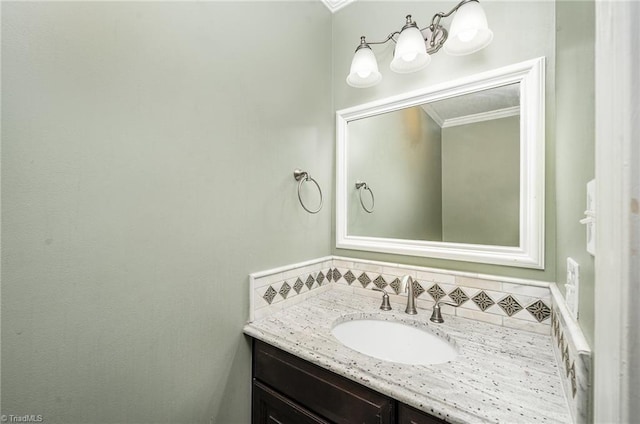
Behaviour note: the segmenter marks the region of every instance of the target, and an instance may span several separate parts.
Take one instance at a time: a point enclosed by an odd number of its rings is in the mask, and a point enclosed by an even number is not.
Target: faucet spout
[[[401,290],[408,293],[407,301],[407,305],[405,311],[408,314],[414,315],[417,314],[415,303],[415,294],[413,286],[413,278],[409,275],[405,275],[401,281]]]

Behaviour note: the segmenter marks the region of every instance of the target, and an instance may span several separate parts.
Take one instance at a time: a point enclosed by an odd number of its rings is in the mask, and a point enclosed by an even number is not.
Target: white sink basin
[[[428,365],[444,363],[455,359],[458,353],[454,346],[443,338],[430,332],[399,321],[386,321],[371,319],[358,319],[336,323],[331,332],[342,344],[363,354],[387,361],[406,364]],[[426,324],[416,324],[420,326]]]

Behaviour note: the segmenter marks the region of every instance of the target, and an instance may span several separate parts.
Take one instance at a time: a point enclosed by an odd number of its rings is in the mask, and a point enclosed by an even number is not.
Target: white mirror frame
[[[540,269],[544,269],[544,195],[545,107],[544,102],[545,80],[544,75],[545,61],[542,57],[461,79],[341,110],[336,112],[336,151],[337,157],[336,168],[336,247],[341,248],[472,262]],[[505,85],[520,82],[520,211],[519,246],[513,247],[374,237],[347,235],[347,207],[348,191],[354,185],[347,182],[348,124],[352,121],[423,104]]]

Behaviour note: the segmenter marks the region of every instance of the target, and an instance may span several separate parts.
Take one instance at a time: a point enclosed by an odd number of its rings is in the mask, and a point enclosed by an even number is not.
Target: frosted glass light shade
[[[351,65],[350,72],[346,80],[347,84],[353,87],[360,88],[364,88],[373,86],[377,84],[381,81],[382,77],[381,73],[379,72],[377,62],[374,54],[370,47],[361,47],[355,53]]]
[[[412,26],[403,28],[400,34],[395,48],[394,57],[390,64],[390,69],[395,72],[400,73],[409,73],[418,71],[425,68],[430,63],[430,55],[427,54],[425,41],[421,33],[417,27]]]
[[[493,40],[493,33],[488,27],[486,16],[480,4],[476,1],[472,1],[460,7],[455,14],[449,32],[448,38],[444,45],[444,51],[451,55],[464,55],[473,53],[487,46]]]

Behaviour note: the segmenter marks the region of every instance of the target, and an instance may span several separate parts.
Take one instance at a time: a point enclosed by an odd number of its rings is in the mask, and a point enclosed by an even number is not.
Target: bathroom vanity
[[[355,382],[274,347],[258,340],[254,340],[253,347],[253,416],[252,420],[253,424],[275,422],[288,423],[333,423],[426,424],[440,424],[444,421],[417,410]]]
[[[562,389],[558,367],[553,355],[549,336],[502,327],[454,316],[446,316],[443,324],[430,323],[428,310],[419,309],[418,315],[411,316],[404,313],[404,305],[392,302],[392,311],[380,311],[380,298],[347,294],[334,288],[246,325],[243,332],[253,338],[253,422],[310,423],[432,423],[523,422],[568,423],[572,421]],[[403,364],[377,359],[344,346],[330,333],[333,327],[344,320],[360,318],[387,320],[423,326],[448,338],[458,351],[458,356],[450,362],[430,365]],[[379,334],[380,342],[385,344],[385,334]]]

